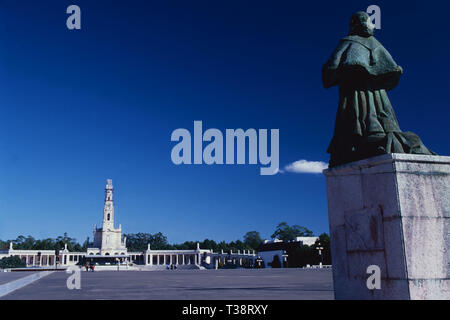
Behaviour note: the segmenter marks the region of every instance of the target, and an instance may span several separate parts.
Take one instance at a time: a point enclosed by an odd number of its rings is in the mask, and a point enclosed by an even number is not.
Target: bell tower
[[[114,214],[113,193],[113,189],[112,180],[107,178],[107,182],[105,190],[105,197],[104,212],[102,228],[104,231],[109,230],[113,230],[114,228]]]
[[[113,189],[112,180],[108,178],[105,189],[105,197],[103,215],[102,228],[94,227],[94,240],[93,247],[88,249],[88,254],[92,255],[124,255],[127,253],[126,242],[126,238],[122,238],[122,232],[121,225],[116,229],[114,226],[114,216]]]

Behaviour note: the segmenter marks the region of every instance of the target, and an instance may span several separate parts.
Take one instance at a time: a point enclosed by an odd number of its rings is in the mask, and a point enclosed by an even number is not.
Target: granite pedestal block
[[[335,299],[404,299],[408,300],[437,299],[450,299],[450,157],[400,154],[388,154],[325,170],[327,189]],[[372,265],[379,266],[381,273],[381,289],[370,290],[367,285],[368,274],[366,269]]]

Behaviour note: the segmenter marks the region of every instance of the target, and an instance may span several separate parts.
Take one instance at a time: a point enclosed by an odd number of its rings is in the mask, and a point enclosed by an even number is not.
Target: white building
[[[57,266],[63,266],[74,265],[86,261],[99,264],[133,264],[146,266],[148,268],[171,265],[195,267],[215,268],[220,263],[222,264],[231,263],[243,266],[253,266],[257,257],[254,251],[232,252],[228,253],[222,252],[218,253],[214,253],[209,249],[201,249],[198,243],[196,249],[192,250],[152,250],[149,243],[146,250],[142,252],[128,252],[126,245],[126,238],[122,236],[122,229],[120,224],[116,229],[114,225],[114,189],[112,184],[112,180],[108,179],[106,185],[102,227],[98,228],[94,225],[94,242],[88,247],[86,252],[69,252],[66,244],[64,249],[57,252],[54,250],[15,250],[11,242],[9,249],[0,253],[0,259],[4,257],[17,256],[25,262],[28,267],[46,267],[53,268]]]
[[[301,245],[305,245],[309,246],[314,245],[317,240],[319,240],[319,237],[315,237],[314,236],[310,237],[296,237],[294,241],[291,242],[295,242],[298,243]],[[283,240],[275,239],[271,240],[264,240],[263,243],[265,244],[276,243],[280,243],[284,242]]]
[[[295,240],[296,242],[300,242],[303,246],[304,245],[310,246],[315,244],[318,239],[319,241],[319,237],[296,237]]]
[[[270,240],[264,240],[263,245],[260,245],[258,255],[263,260],[265,268],[272,268],[271,264],[274,260],[276,255],[280,263],[280,267],[283,268],[288,266],[289,258],[287,252],[294,247],[299,247],[303,245],[311,246],[315,244],[319,237],[296,237],[294,241],[286,242],[278,239]]]
[[[105,200],[103,212],[103,217],[102,228],[98,228],[94,225],[94,241],[92,247],[87,248],[87,255],[116,256],[123,256],[127,255],[126,238],[122,238],[122,232],[121,225],[116,229],[114,226],[114,214],[113,191],[112,180],[108,178],[105,191]]]

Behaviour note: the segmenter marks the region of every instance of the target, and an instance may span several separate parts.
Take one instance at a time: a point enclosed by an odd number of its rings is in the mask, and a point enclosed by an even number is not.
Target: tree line
[[[81,252],[86,251],[87,247],[87,240],[82,244],[78,243],[76,239],[68,236],[65,232],[63,236],[59,236],[55,238],[37,239],[31,236],[26,237],[22,235],[18,236],[16,239],[4,241],[0,240],[0,250],[7,250],[11,241],[13,244],[13,248],[19,250],[49,250],[64,249],[66,243],[69,251]]]

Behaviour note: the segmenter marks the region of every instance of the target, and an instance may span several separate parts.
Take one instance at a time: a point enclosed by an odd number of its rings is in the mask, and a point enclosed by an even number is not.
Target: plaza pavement
[[[54,272],[28,285],[0,298],[7,300],[25,299],[52,300],[81,299],[93,300],[114,299],[201,300],[293,300],[309,299],[313,300],[334,299],[331,269],[238,269],[236,270],[176,270],[154,271],[119,271],[81,272],[81,290],[68,290],[66,284],[67,279],[70,275],[62,271]]]
[[[32,272],[0,272],[0,285],[2,285],[19,279],[29,275],[34,273]]]

